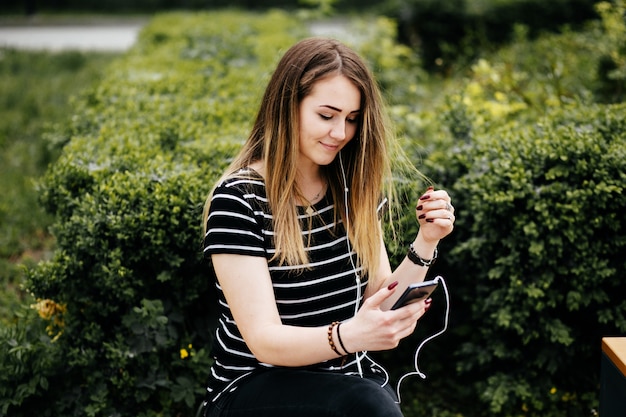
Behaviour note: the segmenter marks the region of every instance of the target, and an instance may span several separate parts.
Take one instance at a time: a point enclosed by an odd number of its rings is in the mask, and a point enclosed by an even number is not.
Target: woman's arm
[[[261,257],[246,256],[230,254],[212,254],[212,260],[218,280],[238,328],[251,351],[259,361],[275,365],[290,366],[302,366],[338,357],[330,348],[327,339],[326,328],[319,327],[315,328],[291,327],[282,325],[276,304],[266,259]],[[306,343],[296,343],[306,339]]]
[[[327,334],[328,326],[316,327],[297,327],[282,324],[277,308],[267,264],[265,258],[230,254],[217,254],[211,256],[218,280],[239,329],[247,345],[259,361],[278,366],[305,366],[340,357],[330,347]],[[367,350],[386,350],[396,347],[400,340],[413,332],[418,318],[424,313],[424,303],[416,303],[394,311],[381,311],[380,304],[397,290],[384,287],[366,300],[356,317],[345,323],[341,328],[342,339],[347,349],[351,352]],[[335,327],[333,331],[334,342],[341,352]]]
[[[430,189],[420,198],[416,211],[416,216],[420,226],[419,232],[413,242],[413,249],[418,256],[425,260],[431,260],[435,255],[435,251],[440,240],[452,232],[454,220],[454,209],[450,202],[450,198],[446,191],[442,190],[435,191]],[[406,257],[402,261],[393,272],[390,265],[384,242],[381,242],[381,258],[379,271],[374,282],[380,283],[376,286],[367,289],[366,298],[383,286],[388,286],[391,282],[398,281],[398,295],[387,299],[380,307],[384,310],[389,309],[404,290],[409,284],[423,281],[428,271],[428,267],[416,264]]]

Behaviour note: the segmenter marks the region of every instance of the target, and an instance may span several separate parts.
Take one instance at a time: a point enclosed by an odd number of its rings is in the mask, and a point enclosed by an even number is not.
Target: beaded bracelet
[[[327,335],[328,333],[328,341],[331,348],[338,356],[344,356],[338,350],[334,343],[332,335],[333,328],[339,324],[339,322],[335,321],[330,324],[328,328]]]
[[[412,261],[414,264],[419,265],[424,267],[428,267],[432,265],[436,261],[438,254],[437,248],[436,247],[432,259],[424,259],[419,256],[416,252],[411,242],[407,255],[408,259]]]
[[[350,353],[345,347],[342,340],[340,333],[340,327],[342,323],[338,323],[337,326],[337,334],[339,342],[341,347],[348,356]]]

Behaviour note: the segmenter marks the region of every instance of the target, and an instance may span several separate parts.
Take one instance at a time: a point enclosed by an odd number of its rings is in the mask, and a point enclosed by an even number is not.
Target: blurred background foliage
[[[22,270],[18,265],[22,263],[32,264],[43,258],[53,243],[47,229],[53,219],[39,205],[34,182],[44,173],[47,166],[58,157],[59,150],[52,147],[49,141],[58,129],[62,129],[72,111],[70,97],[97,83],[103,69],[115,55],[72,51],[57,53],[19,51],[5,48],[0,50],[0,174],[2,180],[0,184],[0,292],[0,322],[7,322],[26,296],[20,289]]]
[[[420,362],[429,379],[410,378],[402,389],[406,417],[445,416],[595,416],[598,409],[600,337],[626,333],[624,234],[625,134],[626,32],[624,0],[596,4],[583,0],[510,0],[474,1],[392,0],[384,2],[313,0],[298,2],[227,2],[234,9],[202,11],[223,6],[218,2],[183,2],[153,1],[92,3],[59,1],[53,3],[0,5],[6,14],[39,13],[51,20],[82,12],[154,13],[135,46],[125,54],[40,53],[0,50],[0,143],[3,196],[0,211],[0,416],[190,415],[200,402],[210,360],[211,290],[199,252],[200,210],[213,181],[247,135],[262,89],[282,51],[322,23],[336,29],[335,35],[362,53],[380,81],[396,126],[399,142],[422,172],[453,195],[458,219],[454,234],[440,245],[441,258],[432,272],[447,276],[452,296],[451,330],[425,347]],[[428,316],[396,352],[377,354],[396,378],[409,369],[416,344],[442,326],[443,296],[439,293]],[[400,219],[400,238],[388,245],[398,263],[416,226],[412,210]],[[399,193],[409,208],[424,189],[423,179],[398,176]]]

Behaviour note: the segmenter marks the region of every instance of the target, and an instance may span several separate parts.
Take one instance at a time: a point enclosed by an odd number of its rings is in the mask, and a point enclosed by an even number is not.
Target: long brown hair
[[[308,259],[295,206],[302,197],[296,183],[299,146],[299,104],[312,90],[315,83],[329,76],[343,75],[357,87],[361,96],[359,126],[354,137],[341,152],[349,192],[347,201],[349,218],[345,215],[343,176],[338,158],[322,169],[333,195],[336,216],[340,216],[347,226],[350,241],[365,272],[376,272],[379,265],[381,246],[381,232],[377,210],[383,194],[392,190],[386,186],[386,180],[391,180],[388,144],[390,133],[380,91],[365,63],[353,50],[336,40],[321,38],[311,38],[300,41],[290,48],[281,59],[267,86],[251,133],[240,152],[218,183],[234,172],[260,160],[264,160],[266,191],[273,217],[276,252],[275,258],[281,263],[305,265]],[[210,201],[210,195],[205,205],[203,220],[205,229]]]

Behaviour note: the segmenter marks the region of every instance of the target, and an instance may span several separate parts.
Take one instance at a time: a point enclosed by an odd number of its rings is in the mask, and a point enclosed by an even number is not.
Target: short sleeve
[[[207,222],[207,229],[204,239],[204,256],[208,257],[213,254],[225,253],[265,257],[266,253],[262,226],[255,215],[255,209],[251,206],[254,202],[254,194],[245,191],[244,187],[240,187],[232,183],[224,183],[216,188],[212,197]]]

